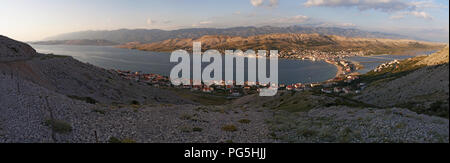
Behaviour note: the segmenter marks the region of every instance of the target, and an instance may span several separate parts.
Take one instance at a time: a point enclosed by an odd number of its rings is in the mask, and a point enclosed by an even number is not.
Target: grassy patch
[[[210,94],[198,93],[191,92],[187,90],[177,89],[172,89],[175,93],[181,97],[192,101],[203,105],[221,105],[225,104],[230,101],[224,96],[218,96]]]
[[[188,114],[182,114],[180,117],[180,119],[185,120],[190,120],[194,117],[192,115]]]
[[[44,123],[45,125],[51,127],[54,132],[61,133],[68,133],[72,131],[72,126],[68,123],[64,121],[60,120],[47,119]]]
[[[182,133],[183,132],[188,133],[193,131],[193,128],[191,126],[183,125],[185,126],[180,126],[179,129]]]
[[[242,119],[238,121],[240,123],[247,124],[251,122],[251,120],[246,119]]]
[[[234,132],[238,130],[236,126],[232,125],[226,125],[222,127],[222,130],[225,131],[230,132]]]
[[[193,130],[193,132],[202,132],[203,130],[203,129],[199,127],[195,127],[191,130]]]
[[[414,71],[423,67],[425,66],[422,66],[416,65],[419,61],[423,59],[425,57],[415,57],[417,58],[413,58],[401,61],[398,67],[393,66],[388,68],[385,68],[378,72],[372,71],[368,72],[360,77],[359,82],[370,83],[377,82],[379,82],[377,83],[390,81],[404,76]]]

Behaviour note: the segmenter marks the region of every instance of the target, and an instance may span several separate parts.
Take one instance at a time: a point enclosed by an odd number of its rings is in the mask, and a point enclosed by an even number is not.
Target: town
[[[357,87],[343,86],[338,83],[345,83],[348,85],[359,78],[359,73],[356,72],[359,66],[355,63],[345,60],[346,57],[363,55],[360,53],[346,53],[342,52],[331,55],[325,52],[313,51],[313,55],[309,54],[282,56],[282,58],[289,59],[301,59],[315,61],[324,61],[337,67],[338,71],[335,78],[322,82],[313,83],[279,84],[278,87],[279,91],[290,91],[297,92],[313,90],[319,90],[324,93],[345,94],[359,94],[365,87],[365,83],[357,83]],[[246,95],[259,93],[261,89],[268,88],[268,85],[264,84],[247,82],[243,85],[236,85],[236,81],[227,81],[223,80],[215,81],[213,85],[209,86],[203,83],[200,85],[192,85],[192,78],[190,81],[191,85],[182,85],[176,86],[171,83],[170,77],[157,74],[116,70],[110,70],[116,72],[125,79],[132,80],[143,83],[156,88],[170,88],[190,90],[192,92],[197,92],[215,94],[226,96],[231,98],[240,97]],[[225,83],[233,83],[233,85],[229,85]]]

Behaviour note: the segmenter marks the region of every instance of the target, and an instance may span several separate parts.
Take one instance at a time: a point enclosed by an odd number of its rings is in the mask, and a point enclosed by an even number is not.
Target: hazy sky
[[[0,35],[5,35],[12,38],[24,41],[32,41],[63,33],[87,30],[110,30],[124,28],[164,29],[168,30],[184,28],[211,27],[218,28],[240,26],[261,26],[265,25],[280,26],[299,24],[311,25],[349,27],[375,31],[395,33],[431,39],[437,41],[448,41],[449,27],[449,0],[444,0],[1,0],[0,7]]]

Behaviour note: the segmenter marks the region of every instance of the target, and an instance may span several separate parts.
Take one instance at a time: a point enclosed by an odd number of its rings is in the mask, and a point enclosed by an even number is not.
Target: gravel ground
[[[405,109],[359,109],[344,107],[317,108],[307,112],[294,113],[282,112],[274,112],[270,109],[254,108],[250,106],[233,104],[221,106],[201,106],[189,104],[181,105],[160,104],[141,106],[129,106],[94,105],[75,100],[46,89],[28,81],[6,75],[0,72],[0,121],[0,142],[20,142],[97,143],[106,143],[113,137],[122,140],[151,143],[168,143],[205,142],[218,143],[222,142],[249,143],[276,142],[365,142],[449,142],[449,123],[448,119],[417,114]],[[71,131],[64,133],[59,132],[44,123],[49,119],[61,121],[71,126]],[[228,125],[235,125],[236,131],[231,128],[227,131],[222,128]]]
[[[406,109],[393,108],[391,109],[359,109],[340,106],[326,108],[317,108],[307,112],[293,114],[277,113],[271,124],[271,129],[275,131],[276,137],[282,141],[291,142],[303,142],[322,143],[326,142],[363,143],[430,143],[449,142],[449,119],[417,114]]]
[[[268,137],[269,131],[264,121],[273,114],[266,110],[227,106],[209,106],[156,104],[152,106],[133,106],[125,105],[121,107],[104,105],[94,105],[71,99],[65,96],[46,89],[28,81],[2,74],[0,78],[1,83],[0,88],[0,114],[0,142],[56,142],[60,143],[75,142],[107,142],[112,137],[131,140],[138,142],[178,143],[185,142],[240,142],[244,143],[253,142],[275,142]],[[59,133],[44,123],[49,119],[61,121],[71,126],[72,130],[66,133]],[[225,131],[221,128],[227,125],[232,125],[236,126],[236,131]],[[249,120],[248,123],[240,123],[241,120]]]

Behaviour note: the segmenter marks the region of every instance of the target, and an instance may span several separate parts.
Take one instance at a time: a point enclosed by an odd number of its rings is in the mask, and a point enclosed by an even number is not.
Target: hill
[[[440,51],[429,56],[422,56],[401,61],[398,65],[383,68],[376,72],[374,71],[362,76],[362,81],[370,83],[367,88],[361,94],[354,98],[367,103],[383,107],[392,107],[394,106],[407,108],[420,113],[440,116],[448,118],[449,110],[449,71],[448,46]]]
[[[31,44],[44,45],[83,45],[100,46],[109,46],[118,45],[118,43],[106,40],[95,40],[83,39],[81,40],[56,40],[44,41],[30,42]]]
[[[194,28],[174,30],[170,31],[154,29],[150,30],[144,29],[123,29],[107,31],[85,31],[63,34],[47,38],[44,40],[68,40],[91,39],[99,39],[108,40],[119,43],[137,42],[146,43],[150,43],[178,38],[197,38],[206,35],[218,35],[239,36],[244,37],[268,34],[281,33],[301,33],[308,34],[317,33],[325,35],[337,35],[347,37],[381,38],[400,39],[416,39],[405,36],[378,32],[370,32],[357,29],[352,29],[332,27],[319,27],[301,26],[275,27],[265,26],[263,27],[241,27],[225,28],[221,29],[217,28]]]
[[[171,39],[159,42],[144,44],[133,42],[118,46],[117,47],[150,51],[158,51],[169,52],[180,49],[192,51],[193,42],[202,42],[202,50],[213,49],[221,51],[238,49],[245,50],[249,49],[258,50],[262,49],[267,50],[278,49],[282,55],[296,54],[292,51],[300,52],[305,50],[327,52],[337,52],[341,51],[352,52],[362,52],[368,55],[371,54],[394,54],[414,50],[424,50],[439,49],[446,45],[434,43],[409,40],[399,40],[375,38],[362,38],[346,37],[331,35],[309,34],[269,34],[265,35],[261,35],[245,37],[238,36],[210,35],[199,37],[200,38]]]
[[[128,104],[134,100],[144,103],[151,102],[175,103],[183,101],[167,91],[143,86],[139,84],[134,84],[122,79],[119,75],[111,71],[96,67],[92,65],[80,62],[68,56],[47,55],[38,53],[30,46],[26,44],[12,40],[4,36],[0,36],[0,70],[4,75],[9,74],[13,79],[18,78],[21,80],[31,82],[45,88],[70,97],[88,98],[98,102],[111,104],[113,102],[117,103]]]

